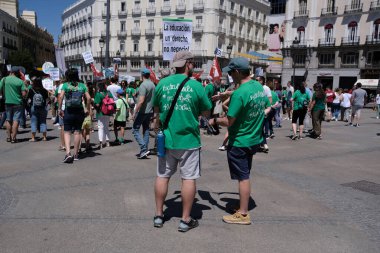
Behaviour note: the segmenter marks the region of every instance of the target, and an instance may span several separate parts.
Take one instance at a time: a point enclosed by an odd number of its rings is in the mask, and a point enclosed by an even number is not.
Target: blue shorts
[[[231,179],[240,181],[242,180],[246,180],[250,178],[250,172],[252,165],[252,160],[253,156],[257,151],[259,147],[259,145],[253,145],[255,146],[247,147],[238,147],[228,146],[227,149],[227,156],[229,167],[231,178]]]
[[[19,122],[20,121],[21,115],[24,111],[24,109],[23,105],[7,104],[5,105],[6,115],[6,120],[10,122],[17,121],[15,122]]]
[[[64,131],[67,132],[69,131],[74,132],[82,131],[82,125],[85,117],[84,112],[83,110],[68,110],[66,109],[64,113],[64,119],[63,117],[64,127]]]

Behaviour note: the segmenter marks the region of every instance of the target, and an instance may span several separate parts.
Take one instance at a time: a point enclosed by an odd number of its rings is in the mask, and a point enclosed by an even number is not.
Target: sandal
[[[162,216],[154,216],[153,220],[154,222],[154,227],[158,228],[162,228],[163,227],[164,217]]]

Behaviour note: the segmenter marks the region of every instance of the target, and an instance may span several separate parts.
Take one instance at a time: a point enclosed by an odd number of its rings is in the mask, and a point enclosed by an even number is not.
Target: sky
[[[72,4],[78,0],[19,0],[19,10],[21,15],[23,10],[32,10],[36,12],[37,16],[37,22],[38,26],[42,28],[47,28],[48,32],[52,34],[54,38],[54,42],[57,43],[58,41],[58,35],[60,35],[62,22],[61,21],[61,16],[64,10]]]

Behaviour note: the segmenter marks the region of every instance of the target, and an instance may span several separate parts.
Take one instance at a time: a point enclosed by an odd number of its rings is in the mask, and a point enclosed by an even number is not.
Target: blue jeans
[[[1,115],[0,124],[0,128],[2,128],[6,120],[6,112],[2,112],[0,113]]]
[[[270,112],[268,114],[264,120],[264,131],[265,137],[267,137],[272,134],[274,133],[273,130],[273,125],[272,121],[274,116],[275,116],[275,109],[271,108]]]
[[[47,131],[46,119],[47,115],[47,111],[45,107],[37,108],[36,108],[33,106],[32,105],[31,112],[31,130],[33,133],[37,132],[38,127],[41,134]]]
[[[279,107],[275,109],[275,113],[276,127],[280,127],[281,125],[281,114],[280,116],[281,111],[281,107]]]
[[[6,104],[5,106],[6,112],[6,120],[10,122],[16,121],[20,123],[21,116],[24,111],[24,109],[23,105]]]
[[[149,128],[150,120],[153,114],[154,113],[146,113],[148,114],[142,113],[138,113],[133,124],[132,131],[135,138],[140,147],[140,154],[147,151],[148,150],[149,140]],[[143,135],[141,135],[140,130],[139,132],[141,125],[143,128]]]
[[[340,104],[338,103],[333,103],[332,105],[332,109],[333,117],[336,119],[338,119],[340,112]]]

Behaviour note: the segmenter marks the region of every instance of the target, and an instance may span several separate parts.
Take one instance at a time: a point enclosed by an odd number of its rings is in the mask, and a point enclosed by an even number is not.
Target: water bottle
[[[164,157],[165,155],[165,136],[161,129],[157,135],[157,156],[160,157]]]

